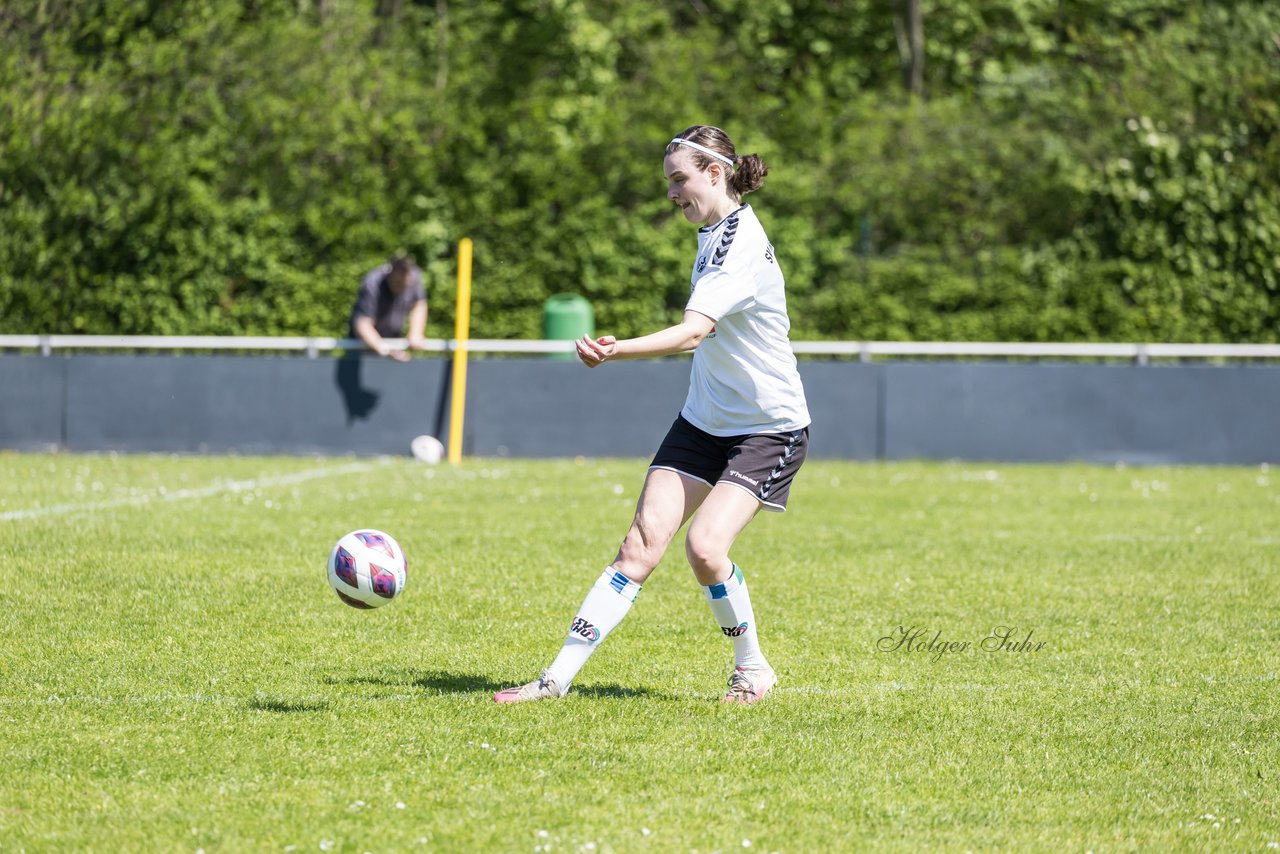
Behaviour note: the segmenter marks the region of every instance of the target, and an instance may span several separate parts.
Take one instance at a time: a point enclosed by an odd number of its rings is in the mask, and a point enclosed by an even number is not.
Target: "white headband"
[[[677,137],[672,140],[669,144],[678,145],[684,145],[692,148],[723,162],[732,169],[735,161],[728,157],[692,141]]]

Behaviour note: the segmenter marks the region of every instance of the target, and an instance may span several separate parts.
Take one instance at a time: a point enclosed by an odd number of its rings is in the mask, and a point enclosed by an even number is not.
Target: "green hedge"
[[[890,3],[860,0],[838,7],[816,0],[628,3],[623,0],[497,0],[484,4],[402,4],[398,17],[379,18],[379,2],[187,2],[14,0],[0,17],[0,333],[342,334],[359,274],[399,250],[423,260],[433,305],[429,335],[451,334],[456,239],[476,240],[473,334],[486,337],[538,337],[543,300],[560,291],[580,291],[594,303],[600,330],[635,335],[677,318],[686,298],[695,235],[664,199],[660,152],[672,133],[698,120],[719,123],[772,167],[765,189],[752,197],[787,273],[795,337],[862,339],[1280,341],[1280,13],[1271,4],[1122,0],[1116,3],[958,2],[927,12],[927,97],[903,96]]]

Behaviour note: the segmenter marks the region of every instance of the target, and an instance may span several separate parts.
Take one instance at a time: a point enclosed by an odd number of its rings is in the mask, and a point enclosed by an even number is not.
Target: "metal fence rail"
[[[793,341],[793,352],[803,355],[855,356],[865,362],[877,357],[983,357],[1125,359],[1144,365],[1153,359],[1227,360],[1234,359],[1280,359],[1280,344],[1066,343],[943,342],[833,341]],[[323,337],[205,336],[29,335],[0,335],[0,350],[35,350],[46,356],[58,351],[88,350],[243,351],[300,352],[313,359],[324,353],[365,349],[358,339]],[[470,339],[464,344],[468,353],[562,354],[573,349],[571,340],[526,340]],[[426,339],[426,352],[451,352],[459,348],[456,339]],[[406,339],[387,339],[391,344],[403,347]]]

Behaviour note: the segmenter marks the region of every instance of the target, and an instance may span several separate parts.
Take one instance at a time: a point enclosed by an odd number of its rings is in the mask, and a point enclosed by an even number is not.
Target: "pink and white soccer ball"
[[[352,607],[366,609],[381,607],[396,598],[404,589],[407,573],[407,561],[403,551],[394,538],[383,532],[370,529],[360,529],[343,536],[334,547],[329,558],[327,575],[329,583],[341,600]]]

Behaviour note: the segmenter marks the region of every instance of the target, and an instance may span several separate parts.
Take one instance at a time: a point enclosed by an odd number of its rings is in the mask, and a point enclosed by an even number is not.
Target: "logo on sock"
[[[723,633],[729,637],[738,637],[745,633],[748,629],[748,623],[744,621],[739,625],[735,627],[721,627]]]
[[[574,619],[570,629],[570,633],[579,635],[591,642],[596,642],[599,638],[599,632],[596,627],[580,617]]]

